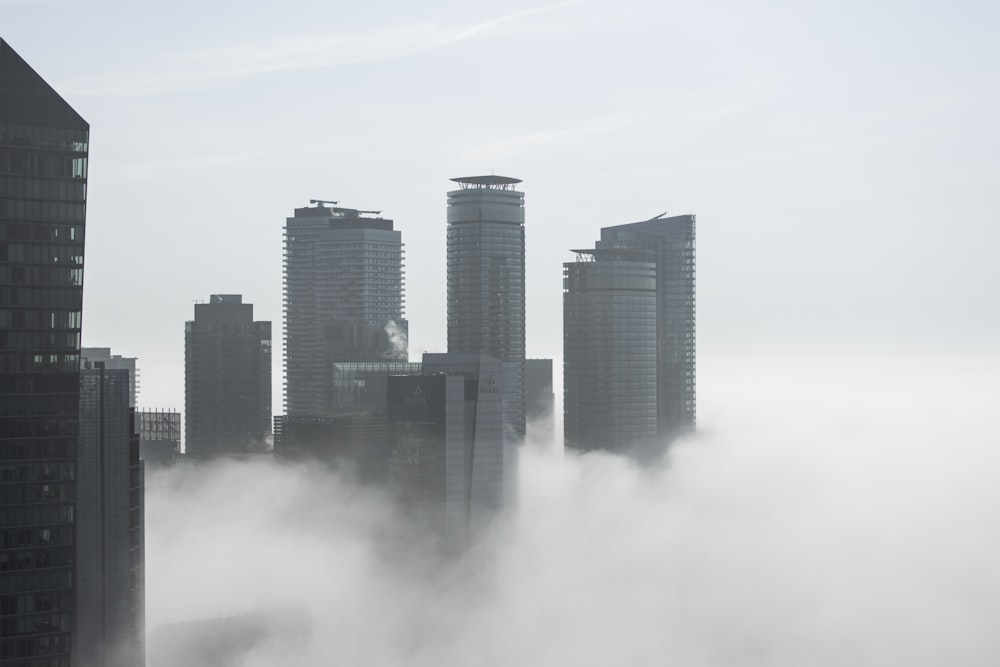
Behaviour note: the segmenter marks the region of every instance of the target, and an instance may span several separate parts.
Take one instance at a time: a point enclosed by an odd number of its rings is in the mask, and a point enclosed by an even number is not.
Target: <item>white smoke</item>
[[[408,333],[406,329],[400,326],[393,320],[389,320],[385,326],[384,330],[387,336],[389,347],[387,351],[387,357],[394,360],[406,361],[408,358]]]
[[[497,531],[455,561],[440,562],[375,492],[300,466],[234,463],[151,476],[147,493],[147,626],[277,607],[306,610],[313,631],[298,642],[258,642],[234,663],[247,667],[279,664],[454,665],[639,665],[734,666],[994,664],[1000,645],[994,622],[1000,612],[1000,490],[995,483],[1000,430],[992,416],[1000,396],[996,364],[888,363],[863,365],[746,363],[700,368],[701,435],[675,446],[663,467],[647,471],[611,455],[572,456],[537,447],[522,451],[519,504]]]

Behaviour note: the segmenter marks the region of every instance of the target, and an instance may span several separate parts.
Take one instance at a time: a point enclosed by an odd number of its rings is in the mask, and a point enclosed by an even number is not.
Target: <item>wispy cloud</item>
[[[471,148],[462,155],[462,159],[470,161],[480,161],[485,158],[491,159],[524,156],[546,147],[575,145],[584,142],[593,137],[616,132],[626,129],[636,120],[633,113],[621,113],[589,119],[571,126],[554,128],[525,133],[507,138],[491,140]]]
[[[308,70],[399,59],[474,39],[513,24],[522,24],[531,17],[568,8],[585,0],[567,0],[561,2],[511,13],[469,25],[452,27],[434,23],[421,23],[383,28],[349,34],[321,34],[289,36],[275,39],[245,42],[167,56],[163,61],[112,73],[97,79],[80,81],[71,94],[113,95],[164,94],[201,90],[224,81],[280,72]]]

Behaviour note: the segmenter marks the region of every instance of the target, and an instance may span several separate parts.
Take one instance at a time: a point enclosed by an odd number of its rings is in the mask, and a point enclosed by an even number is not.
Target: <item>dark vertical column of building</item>
[[[665,218],[659,217],[647,221],[602,228],[598,248],[635,247],[653,250],[656,256],[658,309],[657,332],[658,399],[659,403],[658,429],[661,440],[668,442],[696,427],[696,350],[695,215],[680,215]]]
[[[554,434],[553,359],[525,359],[525,400],[526,430],[528,438],[540,443],[548,443],[552,441]]]
[[[0,39],[0,406],[0,585],[0,665],[69,665],[73,596],[75,470],[79,391],[79,366],[89,125],[4,42]]]
[[[470,537],[490,525],[503,504],[505,492],[504,420],[502,385],[503,363],[496,358],[474,353],[424,354],[422,375],[387,377],[387,409],[394,431],[394,445],[389,462],[389,483],[414,519],[425,522],[446,547],[462,547]]]
[[[242,295],[212,295],[209,303],[195,304],[195,319],[186,323],[185,336],[185,413],[186,452],[194,457],[246,453],[263,446],[271,428],[271,322],[253,320],[253,305],[242,303]]]
[[[393,220],[367,215],[379,213],[320,205],[296,209],[294,217],[286,219],[284,269],[285,411],[291,417],[329,416],[334,412],[333,364],[339,362],[407,361],[408,357],[408,325],[404,316],[403,245],[400,232],[393,229]]]
[[[603,449],[630,454],[642,458],[654,451],[657,438],[657,309],[656,266],[649,253],[630,250],[578,251],[581,261],[564,264],[564,439],[567,447],[582,450]]]
[[[134,409],[129,407],[130,373],[123,369],[104,369],[102,361],[81,370],[80,426],[76,513],[76,582],[72,656],[74,664],[92,667],[133,667],[144,665],[144,612],[143,478],[142,463],[138,456],[138,436],[135,431]]]
[[[524,364],[526,348],[524,193],[514,189],[521,180],[502,176],[452,178],[461,188],[448,193],[447,230],[447,295],[448,351],[483,353],[505,361],[506,423],[516,438],[523,439],[525,432],[524,383]]]

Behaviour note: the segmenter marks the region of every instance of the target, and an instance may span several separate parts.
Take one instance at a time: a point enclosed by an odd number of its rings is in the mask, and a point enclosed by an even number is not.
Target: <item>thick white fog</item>
[[[271,464],[230,463],[149,475],[147,485],[147,624],[151,634],[149,667],[174,667],[163,658],[164,629],[179,622],[231,617],[257,618],[249,648],[213,664],[222,665],[662,665],[993,665],[1000,654],[1000,566],[1000,502],[997,362],[915,361],[825,362],[720,362],[700,368],[700,435],[675,446],[662,467],[644,471],[613,455],[565,455],[552,445],[532,443],[521,456],[520,501],[506,522],[459,559],[441,563],[375,493],[317,471]]]

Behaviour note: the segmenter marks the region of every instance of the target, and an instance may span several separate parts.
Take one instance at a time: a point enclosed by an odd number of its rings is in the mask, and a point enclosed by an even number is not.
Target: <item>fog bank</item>
[[[994,628],[1000,609],[1000,491],[994,483],[1000,431],[991,416],[1000,398],[997,362],[901,361],[885,362],[727,362],[699,368],[699,435],[674,447],[662,466],[646,471],[611,455],[575,456],[538,442],[523,449],[520,503],[498,527],[462,557],[443,563],[375,492],[318,470],[264,463],[229,463],[147,476],[147,626],[153,631],[166,624],[271,610],[272,617],[306,615],[308,628],[290,641],[281,626],[232,663],[249,667],[278,664],[455,665],[635,665],[672,663],[687,665],[987,665],[1000,651]],[[173,667],[158,658],[151,643],[150,667]]]

